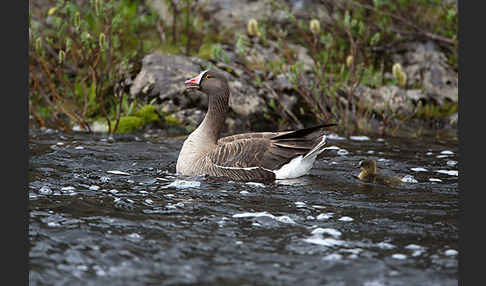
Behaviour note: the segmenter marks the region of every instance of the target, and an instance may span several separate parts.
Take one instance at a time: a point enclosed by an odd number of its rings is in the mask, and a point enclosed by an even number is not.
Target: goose
[[[176,173],[188,176],[204,175],[229,178],[238,181],[270,181],[296,178],[307,174],[312,167],[318,155],[326,149],[326,128],[337,124],[324,124],[312,127],[290,131],[270,132],[253,132],[234,135],[220,138],[220,136],[229,108],[230,89],[224,75],[214,70],[205,70],[198,75],[185,81],[186,89],[197,89],[208,95],[208,109],[204,118],[197,128],[185,139],[178,157],[176,165]]]
[[[359,179],[364,182],[384,185],[392,187],[396,187],[404,184],[403,183],[400,178],[383,174],[377,173],[376,161],[368,159],[369,160],[364,160],[359,162],[358,167],[362,170],[358,175]]]

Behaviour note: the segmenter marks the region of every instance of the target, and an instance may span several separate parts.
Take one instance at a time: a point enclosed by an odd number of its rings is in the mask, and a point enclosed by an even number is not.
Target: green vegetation
[[[165,114],[160,119],[154,107],[139,99],[128,100],[126,83],[139,72],[141,58],[153,51],[188,55],[226,64],[230,70],[235,64],[226,51],[227,47],[232,47],[239,63],[258,86],[262,86],[269,75],[287,74],[299,101],[293,110],[287,110],[277,101],[269,101],[264,117],[283,128],[289,125],[306,121],[337,122],[345,133],[368,132],[373,128],[369,122],[379,120],[381,133],[392,133],[408,119],[438,120],[457,111],[457,104],[442,106],[418,105],[413,114],[401,114],[385,109],[378,112],[354,97],[358,85],[377,88],[387,85],[396,85],[407,89],[407,75],[391,59],[396,47],[409,41],[432,40],[443,50],[453,68],[457,69],[457,49],[458,15],[453,3],[436,0],[371,0],[337,1],[327,5],[331,13],[329,19],[305,18],[293,14],[283,0],[272,0],[273,8],[285,11],[287,25],[277,26],[269,19],[248,21],[246,33],[235,33],[219,27],[211,27],[211,18],[203,12],[205,1],[191,0],[164,0],[169,13],[163,18],[140,0],[114,0],[67,1],[59,0],[44,11],[31,11],[29,26],[31,38],[29,42],[29,109],[32,124],[70,130],[75,124],[88,131],[92,122],[102,120],[106,122],[109,132],[131,132],[144,126],[161,120],[168,125],[181,124],[174,116]],[[248,56],[258,46],[268,49],[271,42],[279,44],[274,57]],[[295,44],[306,48],[312,63],[300,61]]]

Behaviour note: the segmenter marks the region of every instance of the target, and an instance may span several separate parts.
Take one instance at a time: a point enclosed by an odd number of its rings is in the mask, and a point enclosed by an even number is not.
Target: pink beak
[[[199,88],[200,83],[203,77],[207,71],[208,70],[206,70],[202,72],[197,76],[191,79],[187,80],[183,83],[185,83],[187,89],[194,88]]]

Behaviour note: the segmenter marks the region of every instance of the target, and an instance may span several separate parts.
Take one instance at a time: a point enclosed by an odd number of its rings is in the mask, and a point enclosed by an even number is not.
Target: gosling
[[[358,176],[359,179],[364,182],[384,185],[392,187],[396,187],[404,184],[400,178],[377,173],[376,161],[372,160],[362,160],[359,164],[361,171]]]

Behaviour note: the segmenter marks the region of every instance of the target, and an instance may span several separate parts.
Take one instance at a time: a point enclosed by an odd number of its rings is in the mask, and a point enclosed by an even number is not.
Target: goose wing
[[[222,138],[218,142],[217,147],[208,154],[210,161],[214,164],[221,167],[242,168],[260,167],[271,171],[276,170],[288,162],[293,158],[300,155],[305,155],[321,142],[325,133],[319,132],[322,128],[333,126],[328,124],[309,128],[283,132],[264,132],[240,134]]]

